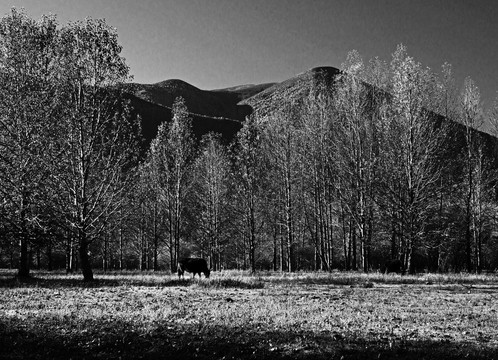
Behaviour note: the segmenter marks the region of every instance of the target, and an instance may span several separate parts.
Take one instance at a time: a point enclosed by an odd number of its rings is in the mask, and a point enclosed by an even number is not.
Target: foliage
[[[20,245],[19,276],[25,277],[29,275],[28,244],[37,232],[42,232],[48,220],[42,215],[46,210],[43,202],[46,196],[40,183],[46,185],[47,169],[43,166],[46,162],[44,150],[47,136],[53,128],[52,116],[58,112],[59,108],[57,102],[61,92],[54,84],[56,77],[53,72],[57,62],[55,49],[56,39],[55,18],[46,16],[37,22],[29,18],[24,12],[13,9],[10,15],[3,17],[0,24],[0,179],[2,214],[2,223],[6,223],[4,230],[7,236],[18,241]],[[38,245],[43,241],[37,239]]]
[[[172,111],[172,120],[171,124],[163,123],[159,126],[157,137],[152,141],[149,157],[151,176],[159,202],[167,223],[170,257],[170,265],[173,272],[176,268],[177,261],[180,257],[180,240],[186,234],[185,217],[187,200],[192,185],[191,178],[193,173],[194,151],[194,141],[191,130],[191,120],[184,99],[180,97],[175,100]]]
[[[71,24],[58,30],[54,17],[43,17],[39,24],[13,9],[12,14],[3,18],[1,38],[4,52],[1,61],[3,92],[4,96],[2,144],[8,148],[9,159],[3,157],[2,165],[6,164],[4,184],[16,184],[19,190],[9,189],[1,196],[12,204],[20,204],[17,236],[21,243],[19,275],[26,276],[29,270],[28,249],[28,223],[41,227],[46,234],[61,228],[70,239],[76,239],[85,280],[92,280],[92,271],[88,254],[90,245],[98,239],[119,207],[130,179],[129,175],[138,149],[137,137],[139,128],[131,119],[130,110],[114,86],[128,79],[128,68],[120,56],[121,48],[117,41],[117,33],[102,20],[87,20]],[[56,220],[51,222],[41,214],[54,216]]]
[[[175,270],[179,256],[205,257],[213,270],[234,269],[298,271],[307,270],[361,269],[364,273],[382,269],[388,259],[401,259],[404,272],[439,271],[484,271],[498,268],[496,220],[496,139],[477,130],[484,119],[496,124],[497,105],[484,115],[477,85],[468,78],[459,94],[449,64],[444,64],[438,75],[412,58],[402,44],[398,46],[389,62],[376,58],[365,62],[356,50],[349,53],[341,71],[331,68],[316,68],[278,85],[260,87],[261,91],[245,99],[241,105],[254,107],[231,145],[219,135],[211,134],[200,140],[191,129],[197,106],[180,97],[173,102],[171,117],[164,118],[149,149],[140,148],[140,123],[123,92],[130,77],[116,30],[101,20],[86,19],[59,28],[53,16],[46,16],[37,22],[15,9],[0,22],[0,266],[17,266],[21,276],[29,275],[29,266],[66,267],[68,272],[81,268],[85,280],[93,280],[93,269]],[[182,82],[171,81],[152,86],[186,88]],[[229,102],[243,94],[232,88]]]

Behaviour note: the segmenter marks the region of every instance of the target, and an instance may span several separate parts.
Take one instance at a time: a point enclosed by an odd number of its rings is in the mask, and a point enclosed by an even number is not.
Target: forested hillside
[[[0,267],[19,268],[19,276],[28,277],[30,268],[65,268],[70,272],[81,269],[85,280],[93,280],[93,269],[176,270],[177,259],[186,256],[205,257],[213,271],[227,268],[286,271],[339,269],[369,271],[381,270],[388,259],[400,259],[404,272],[437,271],[493,271],[498,268],[497,178],[498,156],[496,137],[477,130],[484,121],[498,131],[498,100],[488,113],[483,111],[478,88],[470,78],[461,86],[455,83],[450,64],[444,64],[439,73],[427,68],[408,55],[406,48],[399,45],[388,62],[376,58],[365,62],[355,50],[348,54],[341,71],[331,67],[314,68],[284,82],[205,91],[177,79],[148,85],[129,84],[129,69],[122,57],[116,31],[103,21],[89,19],[60,27],[50,15],[36,21],[15,9],[0,21]]]

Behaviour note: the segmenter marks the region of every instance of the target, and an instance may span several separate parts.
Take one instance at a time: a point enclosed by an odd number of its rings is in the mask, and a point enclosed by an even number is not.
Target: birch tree
[[[57,33],[55,17],[45,16],[38,22],[31,19],[22,11],[12,9],[11,13],[1,19],[0,24],[0,202],[4,211],[1,221],[5,223],[12,237],[19,242],[19,257],[18,274],[21,278],[29,276],[29,245],[34,230],[46,226],[41,211],[46,183],[47,169],[44,165],[45,150],[47,145],[45,136],[53,129],[51,125],[56,118],[59,107],[58,99],[60,93],[57,85],[56,56]]]
[[[307,228],[315,248],[316,258],[316,269],[331,270],[333,266],[334,250],[334,229],[336,225],[336,213],[335,204],[337,199],[335,190],[336,172],[333,144],[335,125],[333,121],[333,104],[331,92],[322,82],[311,92],[306,102],[301,117],[303,138],[300,156],[308,170],[303,172],[305,183],[304,189],[307,208],[305,212],[305,220]]]
[[[479,134],[476,130],[482,125],[482,109],[479,89],[471,78],[466,78],[461,97],[461,120],[465,127],[465,143],[466,147],[465,158],[465,168],[466,178],[464,182],[466,190],[465,203],[465,251],[466,267],[469,272],[475,269],[476,272],[480,272],[482,268],[482,233],[481,235],[483,213],[482,212],[482,195],[484,191],[484,169],[483,146],[481,138]],[[471,253],[474,248],[474,254]]]
[[[252,115],[246,119],[242,129],[237,134],[237,147],[235,159],[236,175],[235,173],[236,189],[236,200],[240,207],[240,213],[243,220],[244,229],[242,236],[246,237],[248,241],[248,245],[249,265],[252,272],[256,272],[256,258],[257,236],[259,225],[261,209],[263,169],[262,164],[262,139],[261,126]]]
[[[199,218],[200,232],[207,243],[210,262],[210,268],[215,271],[220,269],[225,242],[229,200],[229,187],[230,165],[228,155],[224,147],[220,142],[220,137],[214,134],[210,133],[203,138],[201,142],[201,149],[196,161],[196,177],[195,175],[196,187],[195,195],[198,208],[197,214]]]
[[[175,271],[180,251],[180,242],[185,226],[185,213],[186,197],[191,189],[192,181],[191,177],[194,158],[194,140],[191,128],[191,121],[184,99],[180,97],[175,100],[172,110],[172,120],[170,124],[164,122],[159,126],[158,133],[151,145],[151,157],[152,167],[158,188],[158,192],[161,204],[166,217],[169,240],[170,261],[171,271]]]
[[[414,251],[422,248],[431,202],[434,196],[434,190],[440,175],[440,168],[436,158],[441,146],[442,131],[437,126],[429,111],[433,84],[433,78],[429,70],[424,68],[407,55],[405,46],[400,45],[395,52],[391,63],[392,79],[392,100],[388,110],[383,112],[384,120],[384,131],[381,151],[383,155],[381,189],[382,194],[393,209],[393,216],[392,221],[396,225],[399,238],[399,254],[405,269],[411,273],[415,270],[412,262]]]
[[[118,210],[132,178],[129,170],[134,164],[137,151],[139,126],[138,121],[131,118],[130,110],[117,87],[129,79],[129,70],[124,60],[120,55],[122,49],[118,42],[116,30],[107,25],[104,20],[87,19],[67,25],[61,32],[61,53],[60,64],[66,96],[64,119],[60,124],[59,131],[54,134],[52,173],[51,179],[61,191],[58,195],[61,213],[66,219],[70,233],[77,240],[79,259],[84,281],[93,281],[93,274],[90,254],[90,245],[98,240],[105,227],[106,219]]]
[[[295,270],[294,258],[295,254],[296,238],[296,230],[297,224],[300,220],[299,204],[298,200],[301,190],[300,185],[302,160],[299,148],[302,142],[300,119],[300,108],[298,104],[285,104],[281,110],[265,119],[264,120],[264,151],[269,160],[268,172],[271,172],[273,180],[272,184],[278,189],[274,193],[279,195],[282,212],[282,217],[281,221],[285,230],[285,255],[286,270],[290,272]]]
[[[335,96],[335,105],[338,119],[336,127],[337,131],[335,151],[337,155],[337,165],[339,170],[341,185],[339,193],[354,224],[360,244],[361,267],[366,273],[369,269],[369,259],[370,245],[372,233],[371,229],[373,222],[373,194],[374,174],[377,158],[374,139],[376,126],[374,112],[372,94],[372,88],[363,81],[365,69],[363,61],[357,52],[353,51],[349,53],[347,60],[343,66],[344,72],[337,80],[337,90]]]

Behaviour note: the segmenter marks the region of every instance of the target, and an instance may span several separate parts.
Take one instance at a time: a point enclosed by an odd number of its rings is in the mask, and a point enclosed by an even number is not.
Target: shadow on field
[[[131,277],[119,279],[96,278],[93,282],[85,282],[80,278],[48,278],[32,277],[21,279],[15,276],[0,276],[0,288],[36,287],[51,288],[87,288],[114,287],[131,285],[135,286],[154,287],[183,287],[196,286],[204,288],[224,289],[227,288],[253,289],[260,289],[264,287],[264,282],[252,280],[244,281],[224,278],[226,279],[172,279],[169,277],[153,279],[135,278]]]
[[[50,319],[29,323],[16,319],[2,318],[0,322],[0,358],[7,359],[51,358],[56,359],[68,358],[143,359],[222,359],[337,359],[431,359],[446,360],[460,358],[480,360],[497,358],[497,348],[447,341],[416,341],[406,340],[389,343],[389,340],[376,338],[367,339],[330,332],[315,333],[303,331],[267,331],[259,329],[212,326],[208,324],[187,325],[176,322],[161,322],[141,327],[124,321],[92,320],[77,324],[71,319],[56,323]]]
[[[106,287],[119,286],[120,282],[116,280],[100,279],[90,282],[85,282],[81,279],[56,278],[50,279],[31,277],[23,279],[16,277],[0,277],[0,288],[32,287],[44,287],[48,288],[67,287],[74,287],[91,288]]]

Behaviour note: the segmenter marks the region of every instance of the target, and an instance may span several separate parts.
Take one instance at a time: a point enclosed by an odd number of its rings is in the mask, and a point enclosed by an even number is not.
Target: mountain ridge
[[[149,142],[151,136],[155,136],[153,129],[145,129],[151,126],[155,129],[160,121],[151,117],[161,116],[163,121],[171,120],[171,108],[176,98],[180,96],[184,98],[188,109],[194,120],[194,132],[198,136],[202,136],[202,131],[195,131],[200,127],[205,128],[205,126],[196,122],[203,120],[237,122],[240,129],[247,116],[258,110],[266,109],[270,106],[265,103],[276,101],[282,91],[290,96],[301,96],[309,89],[310,80],[314,81],[321,77],[330,80],[339,73],[338,69],[328,66],[323,66],[310,69],[281,82],[273,82],[258,84],[244,84],[221,89],[203,90],[180,79],[169,79],[150,84],[132,83],[126,84],[124,89],[133,104],[138,108],[137,112],[142,116],[145,136]],[[231,138],[236,134],[231,132],[237,127],[232,124],[224,134]],[[146,104],[151,104],[148,110]]]
[[[270,115],[284,103],[299,101],[308,95],[315,85],[324,84],[328,87],[332,85],[340,70],[330,66],[322,66],[309,69],[281,82],[256,84],[247,84],[212,90],[202,90],[180,79],[170,79],[151,84],[145,84],[133,83],[125,85],[125,92],[136,112],[142,119],[142,129],[146,147],[156,135],[159,123],[171,121],[171,110],[174,100],[181,95],[184,99],[192,119],[192,126],[193,132],[197,139],[210,132],[219,132],[226,143],[230,142],[241,128],[247,116],[254,114],[261,117]],[[487,133],[481,130],[479,132]]]

